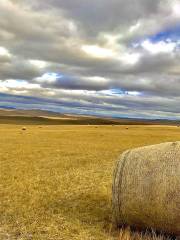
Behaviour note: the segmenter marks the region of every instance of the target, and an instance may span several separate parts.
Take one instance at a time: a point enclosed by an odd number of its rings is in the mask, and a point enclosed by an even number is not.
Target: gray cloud
[[[73,0],[43,0],[33,1],[21,0],[17,1],[0,0],[0,91],[9,94],[17,94],[35,97],[40,96],[53,102],[51,106],[70,109],[72,101],[77,112],[82,110],[91,113],[96,110],[109,115],[113,112],[118,115],[139,116],[137,115],[167,117],[171,116],[176,117],[180,111],[179,106],[180,101],[179,97],[180,87],[179,71],[180,57],[177,37],[175,43],[172,39],[162,42],[152,42],[142,45],[143,41],[160,32],[177,25],[180,21],[180,16],[175,8],[178,3],[176,0],[172,1],[167,0],[163,1],[158,0],[148,1],[150,0],[129,1],[115,0],[111,1],[105,0],[93,1]],[[56,73],[57,77],[53,80],[48,77],[47,73]],[[123,93],[113,93],[114,89]],[[54,99],[59,100],[57,104]]]
[[[123,27],[136,22],[138,19],[146,17],[147,15],[154,14],[158,9],[159,5],[159,1],[155,1],[141,0],[138,1],[134,0],[127,0],[126,3],[122,0],[116,0],[108,1],[100,0],[98,1],[94,0],[87,2],[80,0],[73,1],[69,0],[65,1],[61,0],[52,0],[50,1],[40,1],[40,2],[49,6],[53,6],[52,5],[64,10],[67,17],[70,17],[74,19],[84,26],[84,31],[90,32],[96,34],[100,31],[111,31],[117,28],[123,28]]]
[[[42,72],[41,69],[39,69],[27,61],[23,59],[17,58],[13,58],[15,59],[12,59],[7,62],[5,62],[3,61],[0,66],[0,78],[1,80],[12,79],[21,79],[30,80],[35,77],[39,76]]]

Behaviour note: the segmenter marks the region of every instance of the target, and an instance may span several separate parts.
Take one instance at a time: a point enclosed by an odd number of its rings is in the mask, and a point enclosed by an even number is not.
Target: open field
[[[0,200],[1,204],[0,211],[0,239],[39,240],[108,240],[127,239],[150,239],[146,236],[144,237],[133,235],[131,237],[128,231],[121,232],[119,237],[117,231],[112,230],[111,221],[111,189],[113,168],[119,154],[125,150],[130,148],[163,142],[180,140],[180,128],[173,126],[129,126],[127,130],[125,126],[75,126],[69,125],[53,126],[26,125],[27,131],[21,131],[22,126],[18,125],[10,125],[0,124]]]

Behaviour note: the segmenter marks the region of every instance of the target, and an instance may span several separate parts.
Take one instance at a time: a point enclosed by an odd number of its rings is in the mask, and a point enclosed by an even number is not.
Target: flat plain
[[[151,236],[141,235],[131,233],[127,230],[116,231],[112,229],[111,218],[111,194],[112,178],[114,166],[118,157],[124,150],[141,146],[170,141],[180,141],[180,128],[173,126],[138,126],[134,125],[128,126],[103,125],[82,126],[66,125],[26,125],[26,131],[21,130],[23,126],[14,124],[1,124],[0,129],[0,239],[3,240],[7,239],[36,240],[86,240],[151,239]],[[152,240],[159,237],[152,236]]]

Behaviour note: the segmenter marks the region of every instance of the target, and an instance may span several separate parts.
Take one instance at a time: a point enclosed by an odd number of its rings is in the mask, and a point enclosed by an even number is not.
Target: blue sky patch
[[[180,40],[180,25],[178,25],[173,27],[172,27],[157,33],[158,34],[152,35],[154,36],[149,37],[149,40],[152,42],[156,42],[154,43],[161,41],[167,41],[171,40],[171,41],[175,42],[179,40]]]
[[[176,25],[176,26],[165,29],[153,35],[145,36],[143,38],[139,39],[137,39],[131,43],[131,47],[136,48],[136,49],[139,48],[141,43],[147,40],[154,44],[161,42],[170,43],[176,43],[176,50],[180,48],[180,25]]]

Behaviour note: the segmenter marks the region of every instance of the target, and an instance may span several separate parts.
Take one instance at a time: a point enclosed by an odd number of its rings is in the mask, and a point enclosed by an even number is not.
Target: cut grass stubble
[[[12,125],[0,125],[0,132],[1,137],[0,142],[1,146],[0,155],[0,199],[1,203],[0,214],[0,239],[16,239],[59,240],[80,239],[87,240],[138,239],[150,239],[150,235],[144,235],[133,233],[128,230],[121,230],[120,234],[116,231],[112,230],[111,223],[111,194],[112,176],[114,165],[118,157],[124,150],[140,146],[169,141],[180,140],[179,135],[180,131],[179,128],[162,126],[130,126],[128,130],[123,126],[43,126],[40,128],[37,126],[26,126],[27,130],[22,131],[20,126]],[[163,239],[160,235],[157,239]]]

